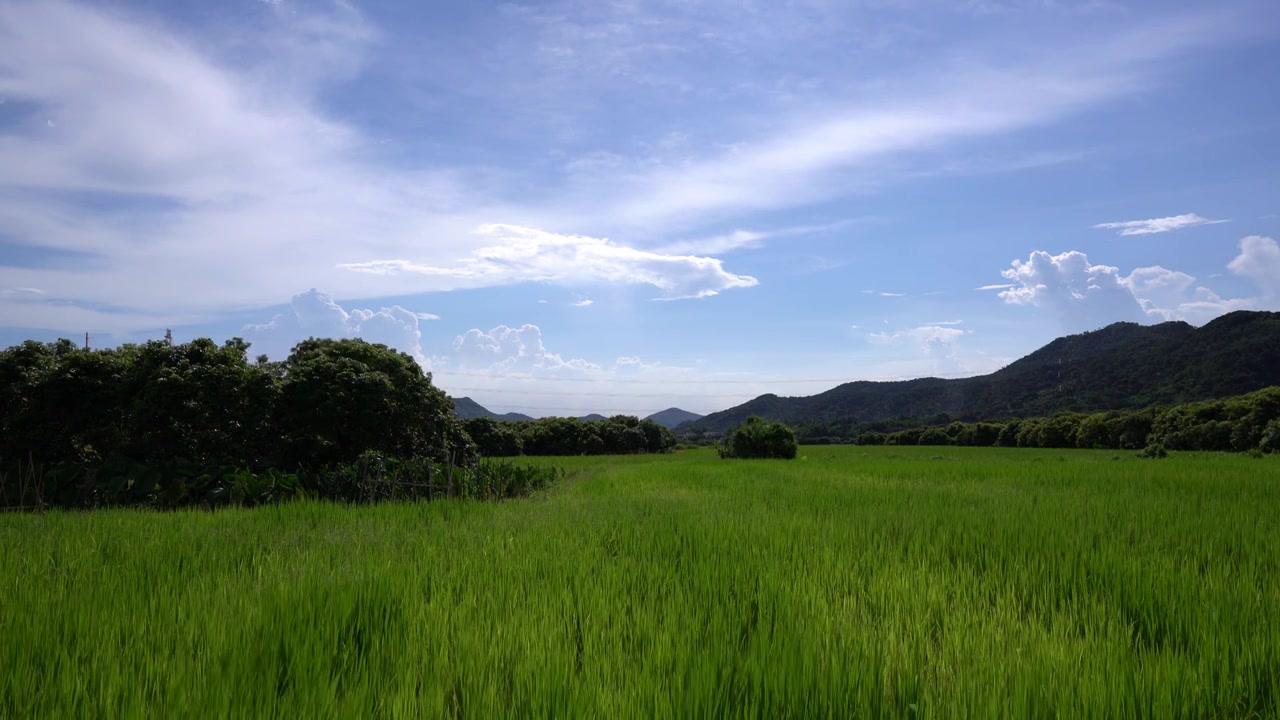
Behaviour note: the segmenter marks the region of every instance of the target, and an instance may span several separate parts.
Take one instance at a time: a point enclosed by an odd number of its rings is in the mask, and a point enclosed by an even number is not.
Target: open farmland
[[[1280,696],[1280,459],[1204,454],[1143,461],[1133,453],[945,448],[803,447],[799,462],[726,461],[705,450],[658,456],[540,459],[567,467],[569,478],[542,496],[504,503],[446,502],[350,507],[311,502],[208,512],[109,511],[0,517],[0,717],[297,715],[302,716],[904,716],[1275,717]]]

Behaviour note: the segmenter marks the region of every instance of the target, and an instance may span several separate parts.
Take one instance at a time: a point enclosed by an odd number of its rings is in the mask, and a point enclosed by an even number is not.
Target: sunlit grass
[[[570,476],[548,493],[527,500],[346,507],[314,503],[212,513],[119,511],[0,518],[0,717],[428,716],[850,716],[1275,717],[1280,696],[1280,462],[1233,456],[1179,455],[1164,461],[1138,460],[1133,453],[917,448],[804,447],[798,461],[727,461],[705,451],[648,457],[537,459],[565,466]]]

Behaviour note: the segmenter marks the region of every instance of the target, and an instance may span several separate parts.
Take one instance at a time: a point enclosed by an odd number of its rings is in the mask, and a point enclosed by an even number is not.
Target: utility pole
[[[89,349],[89,334],[87,331],[85,334],[85,338],[84,349],[87,350]]]
[[[171,329],[167,328],[165,334],[164,338],[166,343],[171,345],[173,341]]]

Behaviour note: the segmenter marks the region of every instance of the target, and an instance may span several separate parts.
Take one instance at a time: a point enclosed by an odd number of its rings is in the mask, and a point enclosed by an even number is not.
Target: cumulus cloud
[[[244,326],[245,339],[251,342],[253,352],[266,354],[276,359],[286,356],[298,342],[312,337],[325,338],[360,338],[373,343],[379,343],[411,355],[426,367],[429,363],[422,350],[419,323],[423,316],[436,317],[425,313],[415,313],[399,306],[385,307],[377,311],[362,309],[346,310],[325,293],[312,289],[292,297],[289,310],[276,316],[268,323]]]
[[[1280,246],[1270,237],[1250,236],[1240,241],[1239,254],[1227,267],[1235,274],[1252,280],[1261,293],[1256,297],[1224,298],[1208,288],[1198,285],[1195,276],[1158,266],[1140,267],[1123,276],[1117,267],[1092,264],[1085,254],[1075,251],[1054,255],[1041,251],[1033,252],[1027,261],[1014,260],[1012,267],[1001,272],[1005,277],[1018,282],[998,295],[1007,303],[1043,307],[1056,314],[1063,327],[1073,332],[1095,329],[1117,321],[1150,322],[1180,320],[1199,325],[1232,311],[1246,309],[1271,309],[1280,307]]]
[[[1042,251],[1032,252],[1027,261],[1014,260],[1011,268],[1001,272],[1004,277],[1014,282],[1014,287],[1000,292],[998,296],[1009,304],[1032,305],[1046,308],[1055,313],[1063,326],[1075,331],[1094,329],[1119,320],[1140,321],[1145,317],[1144,310],[1126,285],[1118,267],[1092,264],[1084,253],[1073,251],[1055,255]]]
[[[451,277],[481,285],[520,282],[572,282],[577,284],[603,282],[651,285],[662,291],[664,299],[683,299],[713,296],[726,289],[751,287],[758,284],[757,278],[726,272],[721,260],[708,257],[669,255],[623,246],[602,238],[552,233],[533,228],[500,224],[488,224],[477,229],[478,233],[491,237],[495,243],[475,250],[470,256],[451,266],[437,266],[401,259],[341,264],[341,268],[362,273],[392,276],[406,274]]]
[[[494,372],[524,372],[528,373],[552,371],[578,372],[599,370],[600,366],[582,359],[565,359],[545,347],[539,325],[525,324],[517,329],[501,325],[486,332],[473,328],[454,340],[451,359],[458,367],[478,369]]]
[[[1280,300],[1280,246],[1273,238],[1258,236],[1249,236],[1240,241],[1240,254],[1227,266],[1231,271],[1254,281],[1260,289],[1264,297],[1270,300]]]
[[[1101,223],[1093,226],[1094,229],[1112,229],[1119,230],[1119,236],[1130,236],[1170,232],[1196,226],[1226,223],[1228,220],[1210,219],[1191,213],[1174,216],[1141,220]]]

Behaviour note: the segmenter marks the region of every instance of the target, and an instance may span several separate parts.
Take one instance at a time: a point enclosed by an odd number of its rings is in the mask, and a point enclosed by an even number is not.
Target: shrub
[[[1141,453],[1141,457],[1148,459],[1162,459],[1168,457],[1168,452],[1164,445],[1160,443],[1153,443],[1146,446]]]
[[[782,422],[769,422],[758,416],[751,416],[729,434],[717,449],[721,458],[760,458],[795,459],[798,450],[795,432]]]

